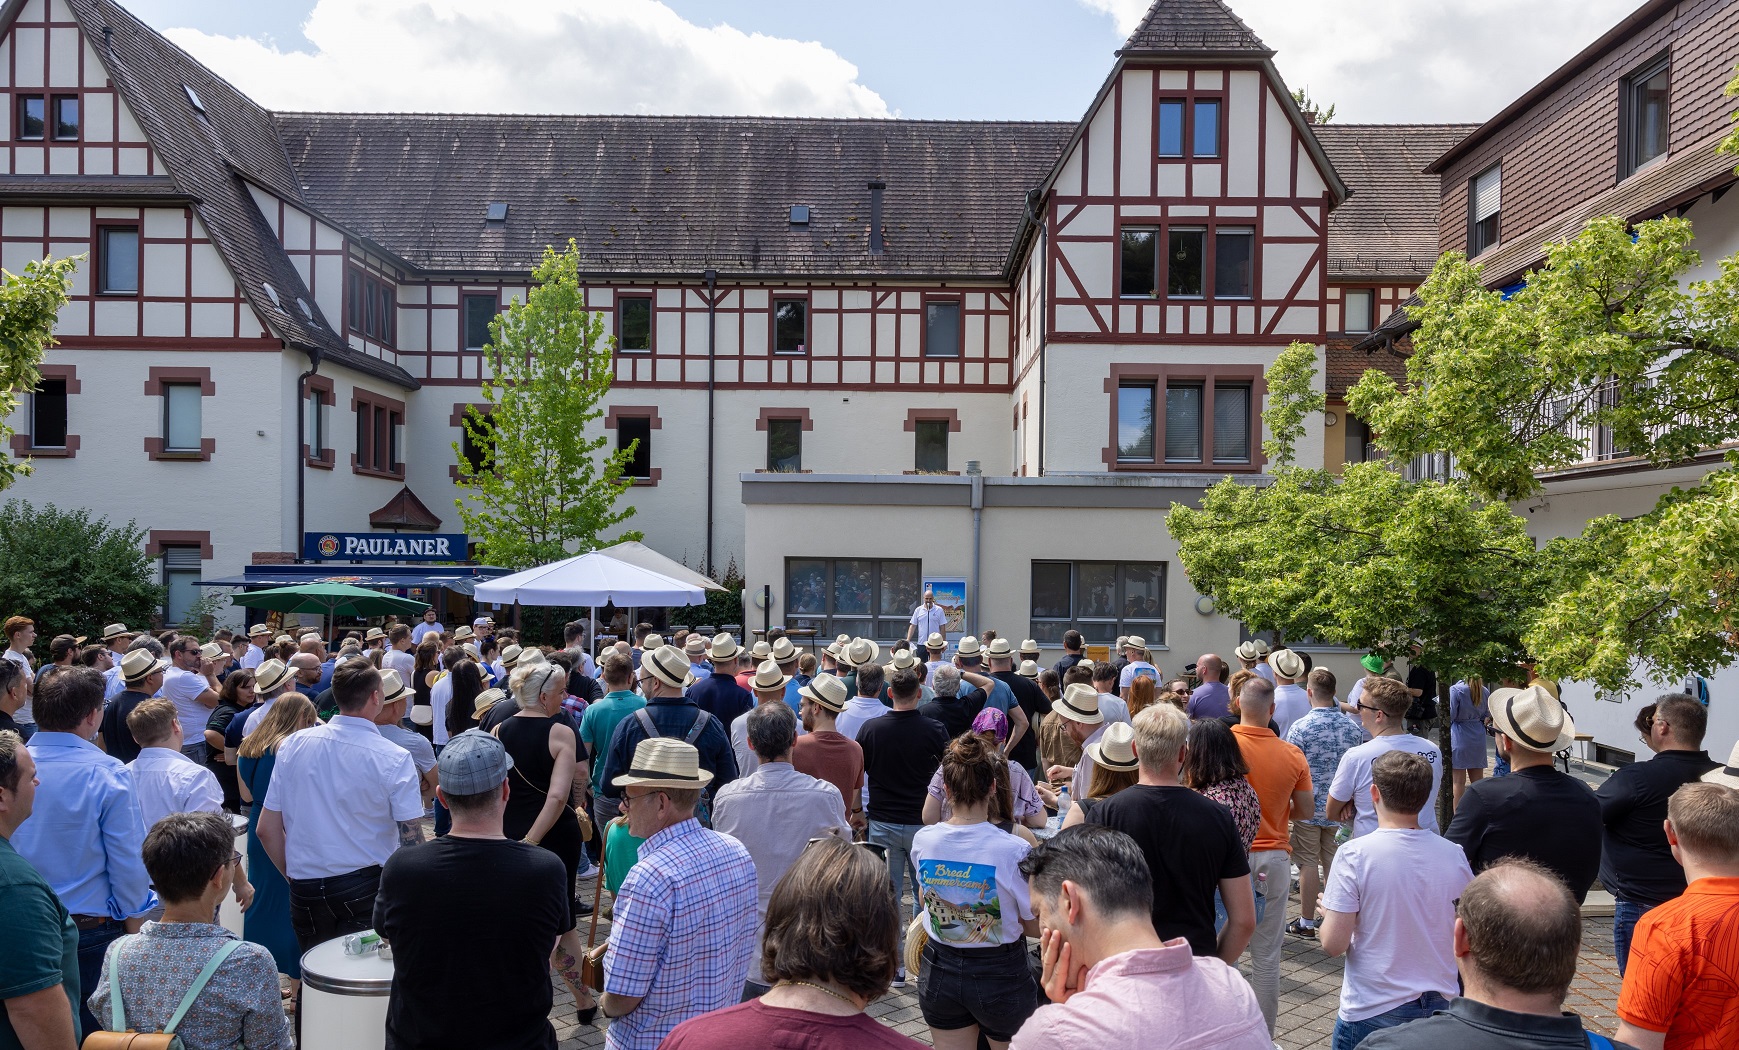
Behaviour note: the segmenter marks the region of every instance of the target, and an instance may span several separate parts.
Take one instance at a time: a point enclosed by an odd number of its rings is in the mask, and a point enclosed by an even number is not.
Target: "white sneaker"
[[[581,879],[589,878],[599,873],[599,867],[587,856],[583,854],[584,866],[576,873],[576,878]]]
[[[892,983],[892,987],[899,988],[903,988],[907,986],[907,975],[905,967],[901,966],[897,969],[895,977]]]

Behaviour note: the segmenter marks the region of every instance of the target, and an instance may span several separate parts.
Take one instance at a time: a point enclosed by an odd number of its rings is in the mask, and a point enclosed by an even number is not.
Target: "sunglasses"
[[[1355,702],[1356,708],[1360,710],[1369,710],[1378,714],[1382,713],[1382,709],[1379,707],[1370,705],[1366,705],[1361,702]]]

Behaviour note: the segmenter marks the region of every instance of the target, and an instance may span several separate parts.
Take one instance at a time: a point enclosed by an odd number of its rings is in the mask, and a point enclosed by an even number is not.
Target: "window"
[[[1175,228],[1170,228],[1167,265],[1167,294],[1174,297],[1199,297],[1203,296],[1203,254],[1206,231],[1202,228]]]
[[[887,641],[904,637],[912,610],[921,600],[921,561],[905,560],[791,558],[787,560],[785,622],[788,628],[815,629],[819,636],[829,637],[842,633]]]
[[[77,95],[56,95],[52,97],[54,125],[53,130],[53,138],[60,141],[78,140],[80,131],[80,101]]]
[[[199,383],[165,383],[163,387],[163,447],[165,452],[200,452],[202,445],[202,408],[203,390]]]
[[[1164,429],[1166,462],[1200,462],[1202,439],[1202,409],[1203,387],[1198,384],[1168,384],[1166,391],[1166,412]]]
[[[796,473],[802,470],[801,457],[803,420],[799,418],[770,418],[766,421],[767,429],[767,471],[781,473]]]
[[[948,420],[918,420],[914,422],[915,444],[915,470],[920,473],[942,473],[948,471],[948,438],[950,424]]]
[[[198,545],[180,546],[164,545],[162,557],[162,580],[165,591],[164,624],[180,624],[187,621],[201,593],[197,583],[202,573],[202,550]]]
[[[41,95],[18,95],[17,100],[15,138],[19,140],[38,141],[45,138],[46,122],[45,98]]]
[[[1501,164],[1491,167],[1472,180],[1470,187],[1470,219],[1468,239],[1468,256],[1476,256],[1499,241],[1501,210]]]
[[[1192,156],[1200,158],[1210,158],[1219,156],[1219,126],[1220,104],[1217,100],[1196,100],[1193,107],[1194,124],[1193,129]]]
[[[1151,383],[1125,384],[1119,385],[1117,412],[1117,457],[1120,462],[1153,462],[1155,457],[1155,385]]]
[[[1184,156],[1184,125],[1185,101],[1180,99],[1160,100],[1158,116],[1158,156],[1180,158]]]
[[[467,410],[460,421],[460,454],[470,466],[473,473],[480,473],[489,468],[494,448],[493,420],[489,414]],[[480,432],[482,441],[473,436],[472,427]]]
[[[326,459],[331,449],[329,431],[330,421],[330,395],[319,390],[310,390],[305,402],[305,441],[307,458],[315,460]]]
[[[62,377],[48,377],[44,376],[31,396],[30,443],[33,449],[66,448],[68,424],[68,397],[67,380]]]
[[[1215,383],[1212,402],[1213,420],[1213,462],[1217,464],[1225,463],[1246,464],[1251,461],[1251,386]]]
[[[1060,644],[1065,631],[1077,629],[1089,643],[1112,643],[1118,635],[1138,634],[1152,646],[1165,644],[1165,562],[1093,562],[1033,561],[1032,570],[1030,636],[1044,644]]]
[[[649,296],[624,296],[619,298],[617,310],[617,350],[624,352],[650,352],[652,348],[652,329],[653,299]]]
[[[617,420],[617,451],[622,452],[632,447],[632,452],[623,469],[622,476],[634,479],[650,480],[652,476],[651,459],[651,420],[647,417],[622,417]]]
[[[107,294],[138,294],[140,287],[140,235],[138,226],[111,226],[99,228],[99,292]]]
[[[774,322],[774,352],[782,354],[801,354],[806,352],[807,342],[807,301],[803,299],[776,299],[773,304]]]
[[[403,451],[403,429],[405,421],[404,404],[357,389],[353,402],[356,412],[356,452],[352,465],[356,472],[398,479],[404,476]]]
[[[1372,306],[1373,294],[1369,289],[1364,290],[1347,290],[1343,292],[1342,331],[1349,333],[1360,333],[1372,331]]]
[[[1125,227],[1121,234],[1121,263],[1120,294],[1124,296],[1158,297],[1156,245],[1159,231],[1151,228]]]
[[[1350,463],[1358,463],[1374,461],[1383,458],[1374,445],[1372,431],[1367,423],[1349,414],[1343,414],[1345,421],[1345,462]]]
[[[392,285],[384,279],[353,267],[347,275],[347,323],[350,334],[387,345],[394,344],[396,318],[396,294]]]
[[[1668,149],[1670,87],[1670,60],[1664,56],[1624,80],[1621,104],[1622,162],[1621,176],[1627,176],[1666,153]]]
[[[954,358],[960,356],[961,334],[961,302],[957,300],[939,300],[926,303],[925,357]]]
[[[494,295],[467,294],[463,298],[464,349],[479,350],[490,343],[490,324],[498,312],[498,298]]]
[[[1220,228],[1215,231],[1215,260],[1213,293],[1216,298],[1250,298],[1252,291],[1252,269],[1254,238],[1254,230],[1250,228]]]

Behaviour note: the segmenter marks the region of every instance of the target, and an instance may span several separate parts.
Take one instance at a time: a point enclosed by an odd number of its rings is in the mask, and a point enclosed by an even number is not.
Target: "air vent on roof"
[[[206,113],[205,106],[193,88],[190,85],[182,84],[184,91],[193,109],[198,113],[202,115]]]
[[[790,207],[789,221],[792,226],[807,226],[810,221],[810,209],[808,205],[794,205]]]
[[[302,314],[310,321],[314,321],[314,316],[308,303],[303,298],[299,297],[296,300],[296,304]]]
[[[263,283],[262,288],[275,307],[282,310],[282,304],[278,294],[271,284],[267,283]]]
[[[492,223],[504,223],[508,217],[509,204],[505,202],[491,202],[487,204],[486,215],[486,221]]]

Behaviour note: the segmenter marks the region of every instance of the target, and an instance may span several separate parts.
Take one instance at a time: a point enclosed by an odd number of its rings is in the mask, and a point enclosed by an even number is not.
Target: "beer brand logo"
[[[339,541],[336,536],[329,534],[322,536],[318,543],[318,549],[321,557],[334,557],[339,551]]]

